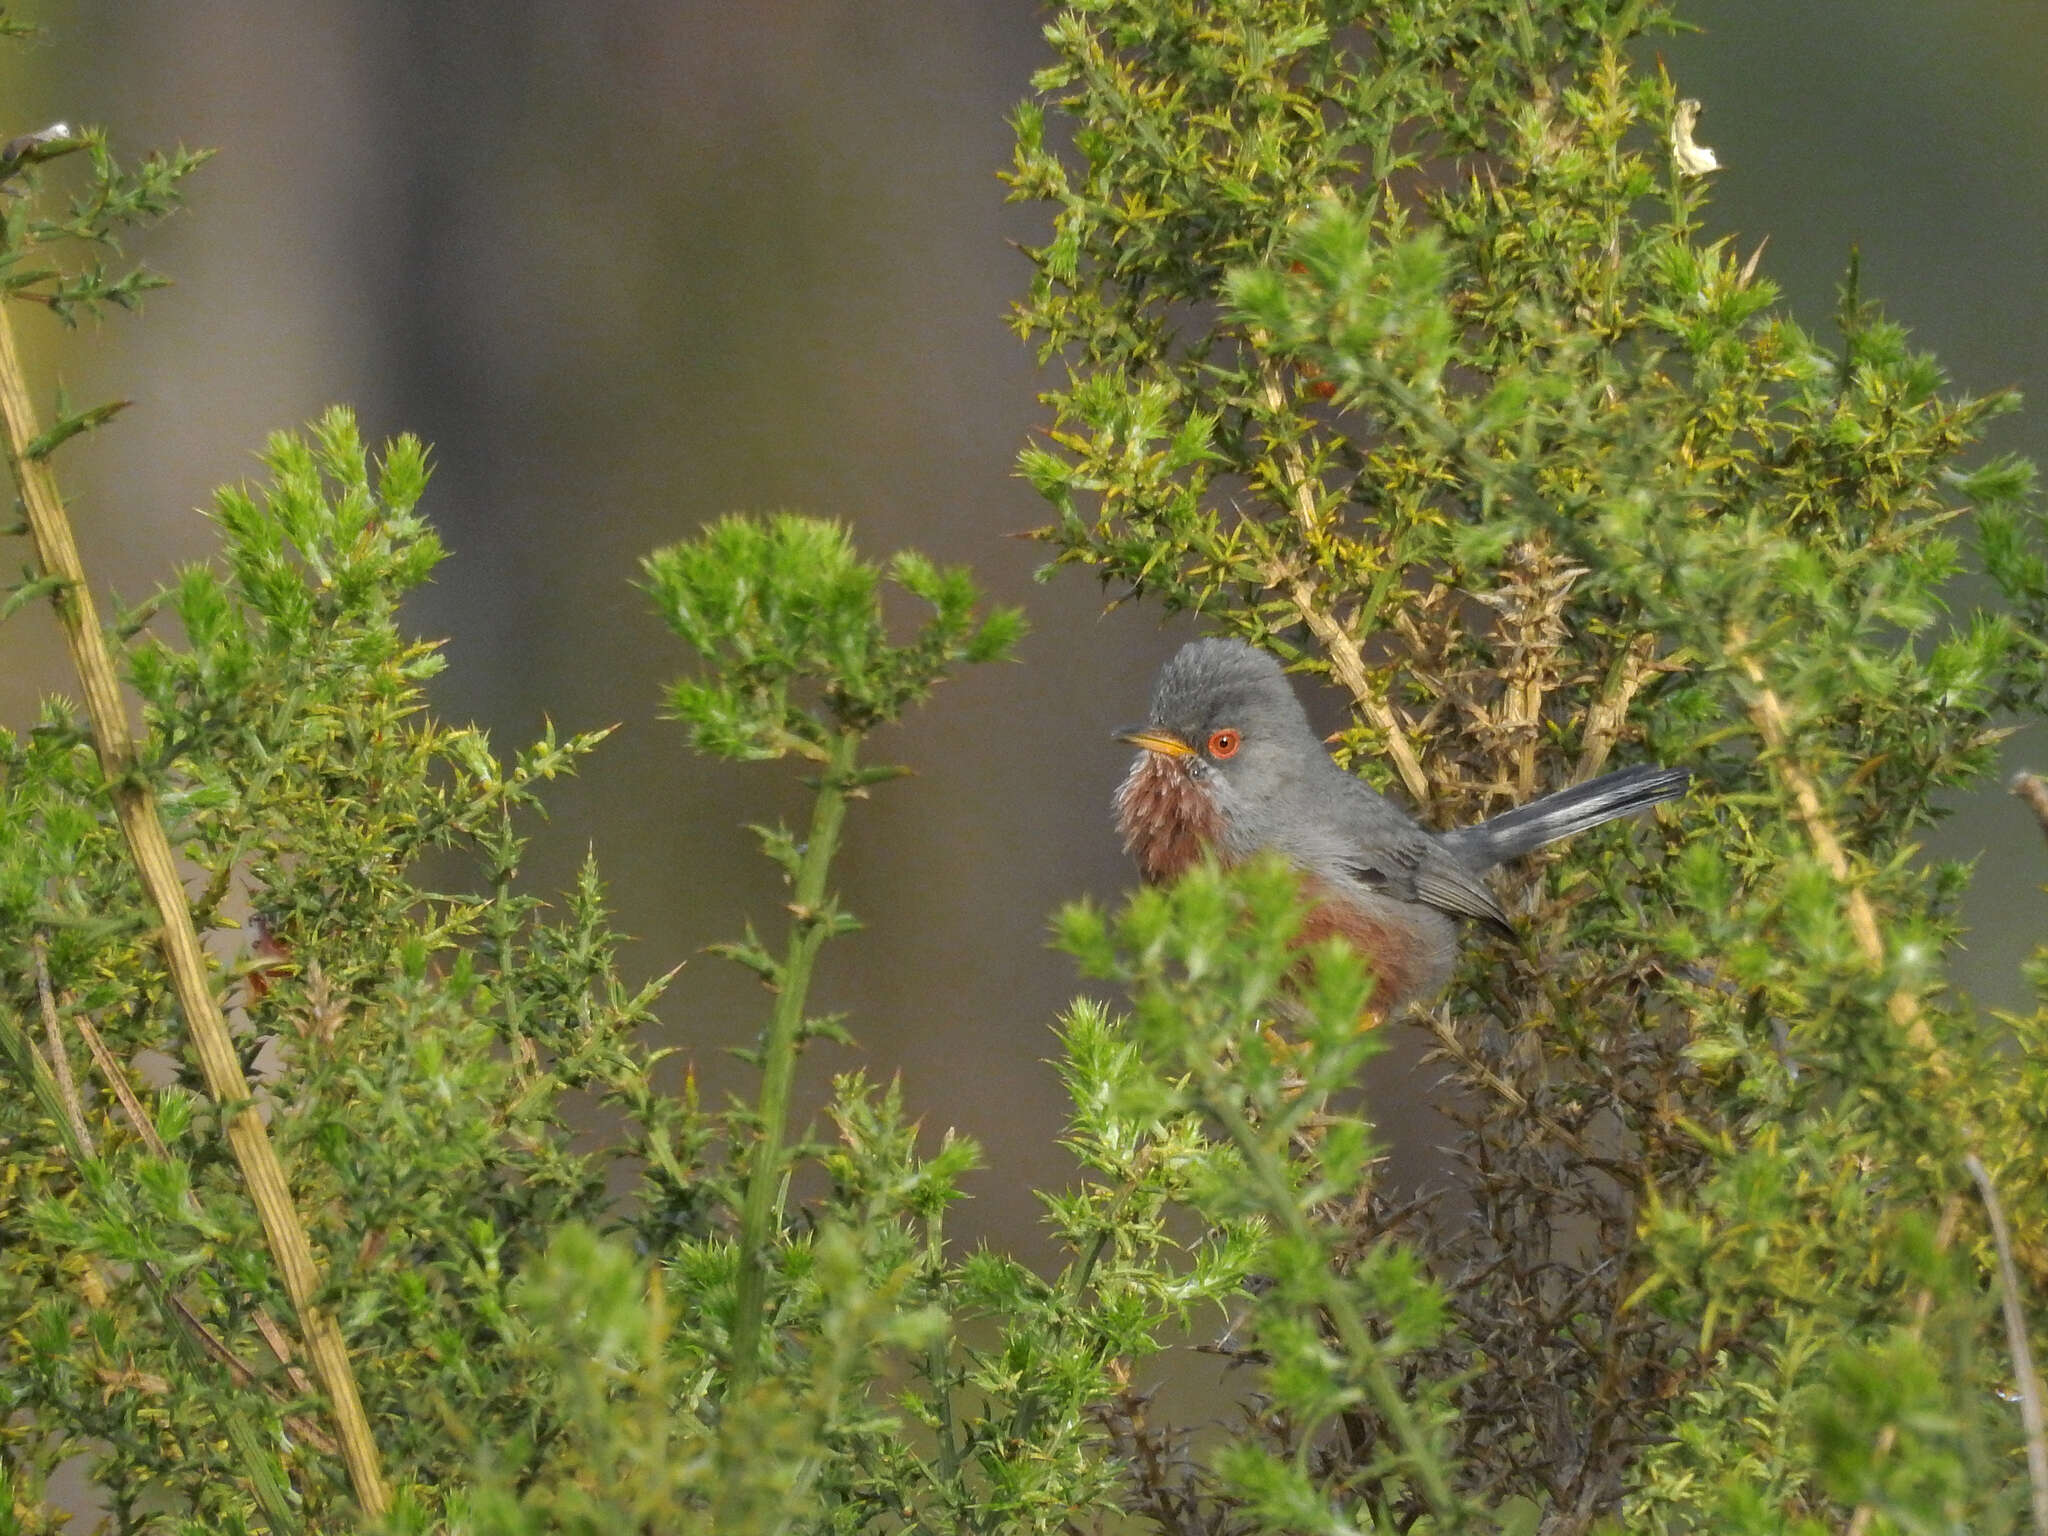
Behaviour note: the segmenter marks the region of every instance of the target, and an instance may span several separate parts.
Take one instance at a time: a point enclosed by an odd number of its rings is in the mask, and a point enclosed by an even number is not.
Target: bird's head
[[[1277,661],[1243,642],[1211,639],[1188,643],[1166,663],[1155,682],[1146,723],[1117,732],[1118,738],[1142,749],[1116,794],[1116,816],[1123,843],[1148,882],[1171,882],[1206,853],[1241,858],[1275,842],[1273,822],[1292,780],[1329,761]]]
[[[1141,748],[1153,761],[1152,768],[1172,770],[1227,803],[1241,795],[1256,796],[1280,780],[1290,764],[1301,764],[1305,752],[1322,759],[1323,751],[1293,690],[1274,657],[1240,641],[1213,639],[1188,643],[1165,664],[1155,682],[1146,723],[1119,731],[1117,738]]]

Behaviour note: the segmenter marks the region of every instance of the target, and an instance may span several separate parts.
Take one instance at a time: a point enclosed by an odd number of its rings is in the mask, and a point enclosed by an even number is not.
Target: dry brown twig
[[[2048,1536],[2048,1417],[2044,1417],[2042,1390],[2029,1345],[2025,1307],[2021,1297],[2009,1231],[1995,1186],[1982,1160],[1973,1152],[1963,1159],[1985,1207],[1996,1250],[2001,1301],[2024,1426],[2032,1502],[2033,1525],[2036,1536]]]
[[[126,1073],[113,1056],[88,1013],[82,1010],[74,1015],[74,1022],[86,1044],[97,1069],[116,1099],[135,1133],[152,1155],[160,1160],[169,1160],[170,1154],[128,1081]]]
[[[1778,767],[1793,795],[1799,818],[1818,857],[1844,889],[1847,914],[1859,949],[1874,968],[1882,969],[1886,956],[1876,914],[1863,890],[1853,883],[1847,855],[1833,831],[1813,780],[1786,753],[1790,733],[1784,708],[1738,630],[1730,647],[1756,691],[1750,711],[1765,746],[1778,757]],[[1985,1205],[1997,1250],[2001,1291],[2025,1424],[2036,1536],[2048,1536],[2048,1439],[2040,1388],[2029,1351],[2010,1239],[1996,1193],[1981,1159],[1972,1151],[1964,1160]],[[1937,1076],[1947,1076],[1945,1060],[1914,997],[1903,986],[1892,993],[1887,1010],[1923,1052]],[[2027,802],[2048,831],[2048,788],[2036,776],[2022,773],[2011,784],[2012,792]],[[1937,1251],[1945,1250],[1953,1238],[1959,1211],[1959,1198],[1950,1196],[1936,1235]],[[1852,1514],[1846,1536],[1864,1536],[1875,1514],[1872,1506],[1862,1503]],[[1932,1306],[1932,1293],[1924,1288],[1916,1300],[1913,1333],[1916,1338]],[[1887,1425],[1876,1446],[1880,1456],[1888,1452],[1897,1437],[1895,1427]]]
[[[253,1315],[253,1319],[267,1346],[299,1393],[306,1396],[313,1395],[313,1385],[306,1373],[294,1363],[294,1356],[288,1336],[267,1312],[257,1308]]]
[[[1327,654],[1334,678],[1351,694],[1361,712],[1385,740],[1387,750],[1418,812],[1426,816],[1431,803],[1430,783],[1393,705],[1375,691],[1357,639],[1322,600],[1311,582],[1297,571],[1274,569],[1265,574],[1270,584],[1284,589],[1293,607]],[[1295,519],[1308,539],[1315,539],[1318,516],[1314,480],[1297,445],[1289,444],[1277,452],[1284,490]],[[1262,366],[1262,389],[1265,406],[1277,415],[1286,406],[1277,365],[1269,359]]]
[[[1560,663],[1568,635],[1563,615],[1572,590],[1587,568],[1568,565],[1541,542],[1525,541],[1514,550],[1499,590],[1478,597],[1500,615],[1497,650],[1501,658],[1497,671],[1505,689],[1490,725],[1516,766],[1516,799],[1525,801],[1535,795],[1543,710],[1546,697],[1565,681]]]
[[[1875,911],[1863,889],[1854,882],[1848,857],[1833,829],[1814,781],[1789,755],[1790,721],[1776,692],[1767,684],[1761,667],[1750,650],[1746,635],[1740,629],[1731,632],[1729,649],[1756,691],[1749,708],[1753,722],[1793,794],[1799,819],[1816,854],[1845,892],[1845,908],[1857,947],[1874,970],[1882,971],[1887,958]],[[1902,985],[1889,999],[1888,1010],[1894,1022],[1906,1031],[1909,1040],[1924,1052],[1937,1075],[1947,1077],[1946,1064],[1914,996]]]
[[[287,1401],[283,1394],[263,1381],[183,1300],[165,1290],[171,1305],[208,1354],[225,1367],[239,1386],[263,1389],[277,1404]],[[307,1416],[300,1414],[284,1414],[281,1422],[295,1436],[325,1455],[340,1456],[340,1448],[336,1441]],[[287,1365],[287,1373],[296,1392],[303,1397],[313,1395],[313,1385],[304,1372]],[[268,1342],[277,1325],[260,1308],[254,1315]]]
[[[155,1292],[206,1355],[224,1367],[238,1386],[263,1390],[280,1406],[289,1399],[265,1381],[178,1295],[158,1265],[146,1262],[140,1266]],[[96,1158],[98,1151],[87,1131],[76,1083],[67,1076],[60,1082],[53,1061],[65,1061],[66,1053],[57,1026],[60,1004],[49,981],[41,940],[36,941],[35,953],[45,1028],[50,1037],[49,1054],[30,1046],[41,1066],[58,1085],[66,1119],[82,1155]],[[74,1010],[70,1017],[135,1133],[153,1156],[166,1160],[170,1155],[93,1021],[84,1010]],[[286,1413],[281,1421],[293,1435],[323,1454],[339,1457],[339,1444],[306,1415]],[[113,1286],[90,1261],[82,1279],[87,1304],[97,1309],[105,1306]],[[314,1395],[311,1379],[290,1364],[288,1344],[279,1356],[298,1396]],[[255,1321],[276,1354],[283,1337],[275,1322],[259,1309]]]
[[[1529,1114],[1545,1130],[1584,1161],[1593,1162],[1593,1154],[1579,1136],[1542,1111],[1534,1109],[1524,1094],[1488,1067],[1456,1035],[1435,1009],[1417,1009],[1410,1012],[1435,1038],[1446,1055],[1474,1080],[1480,1083],[1518,1111]]]
[[[2028,806],[2041,826],[2044,836],[2048,836],[2048,781],[2035,773],[2023,770],[2015,774],[2009,782],[2009,791]]]
[[[1600,697],[1588,708],[1582,739],[1582,749],[1572,777],[1575,783],[1587,781],[1600,771],[1623,731],[1632,701],[1644,682],[1658,670],[1654,662],[1656,635],[1646,632],[1635,637],[1616,660]]]
[[[96,1145],[84,1116],[82,1104],[61,1033],[60,1022],[48,971],[45,943],[39,934],[32,942],[32,948],[40,1007],[45,1033],[48,1067],[57,1085],[69,1125],[80,1146],[88,1157],[97,1157]]]
[[[80,1009],[71,1017],[103,1081],[113,1094],[132,1130],[154,1158],[168,1160],[171,1154],[88,1012]],[[239,1386],[263,1388],[280,1404],[284,1395],[262,1382],[255,1371],[222,1340],[188,1304],[173,1292],[154,1266],[148,1266],[174,1311],[208,1355],[225,1367]],[[288,1339],[266,1310],[257,1307],[253,1315],[256,1326],[300,1397],[312,1397],[316,1388],[310,1378],[294,1364]],[[325,1455],[340,1456],[340,1449],[335,1440],[304,1415],[288,1414],[283,1421],[293,1434]],[[38,951],[39,980],[48,988]]]

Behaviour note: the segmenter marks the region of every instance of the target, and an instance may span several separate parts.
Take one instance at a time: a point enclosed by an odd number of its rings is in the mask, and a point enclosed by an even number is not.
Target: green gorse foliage
[[[1136,1],[1070,6],[1048,30],[1058,56],[1019,115],[1013,188],[1055,210],[1017,326],[1057,368],[1051,429],[1021,462],[1055,513],[1042,536],[1064,563],[1271,648],[1346,688],[1358,715],[1340,750],[1443,822],[1471,819],[1634,752],[1695,767],[1702,790],[1644,857],[1641,834],[1607,833],[1521,876],[1522,953],[1485,952],[1426,1024],[1461,1088],[1463,1196],[1405,1213],[1383,1199],[1350,1219],[1361,1245],[1413,1244],[1444,1291],[1453,1317],[1425,1377],[1454,1393],[1456,1483],[1572,1530],[1619,1509],[1635,1528],[1780,1529],[1786,1521],[2002,1526],[2025,1501],[1989,1267],[1963,1158],[1980,1151],[2010,1205],[2034,1293],[2042,1278],[2041,1141],[2021,1125],[2042,1018],[1987,1020],[1940,980],[1966,873],[1913,856],[1940,791],[1983,781],[2011,710],[2038,711],[2044,682],[2042,529],[2025,463],[1965,459],[2010,396],[1965,397],[1846,281],[1832,336],[1817,339],[1781,313],[1756,260],[1699,234],[1707,177],[1672,82],[1632,68],[1631,40],[1670,21],[1662,6],[1209,6]],[[1985,576],[1986,607],[1954,619],[1955,577]],[[1848,1390],[1884,1377],[1883,1406]]]
[[[666,701],[696,751],[803,772],[809,822],[753,830],[789,885],[777,925],[718,947],[766,986],[752,1097],[711,1109],[665,1064],[664,982],[628,985],[596,863],[549,903],[518,878],[545,788],[601,744],[552,734],[509,754],[426,708],[440,652],[402,629],[398,604],[439,562],[419,444],[366,445],[344,410],[269,443],[262,481],[216,497],[221,554],[107,626],[144,721],[127,784],[107,780],[88,713],[59,698],[0,757],[0,1536],[60,1529],[51,1479],[82,1458],[112,1531],[714,1532],[2002,1531],[2048,1495],[2025,1459],[2048,1240],[2048,1011],[1988,1017],[1943,980],[1968,870],[1926,864],[1912,840],[2048,688],[2048,561],[2027,465],[1975,454],[2004,397],[1962,397],[1848,281],[1826,339],[1783,316],[1757,262],[1700,235],[1706,163],[1672,83],[1629,62],[1661,6],[1465,0],[1422,7],[1095,0],[1057,12],[1035,99],[1019,110],[1014,189],[1053,210],[1016,323],[1058,371],[1023,470],[1049,500],[1052,557],[1333,678],[1357,709],[1339,751],[1437,820],[1468,820],[1631,755],[1693,766],[1699,793],[1653,825],[1611,828],[1509,876],[1524,944],[1477,946],[1448,996],[1423,1015],[1458,1138],[1449,1188],[1396,1199],[1369,1114],[1380,1035],[1359,1030],[1370,962],[1340,946],[1304,948],[1294,876],[1261,860],[1058,917],[1055,942],[1101,987],[1059,1021],[1075,1181],[1042,1197],[1059,1256],[1045,1267],[949,1238],[945,1219],[981,1155],[862,1071],[838,1077],[816,1125],[797,1123],[791,1082],[810,1041],[852,1037],[808,1002],[822,948],[860,926],[832,892],[844,820],[901,775],[873,740],[960,668],[1010,655],[1023,621],[919,554],[870,561],[840,524],[793,514],[726,516],[644,562],[644,592],[695,660]],[[210,1093],[114,800],[141,785],[181,861],[178,875],[359,1390],[391,1504],[369,1501],[226,1133],[247,1106]],[[196,155],[119,171],[96,133],[63,129],[8,144],[0,286],[65,318],[127,304],[156,280],[117,259],[115,234],[168,211]],[[112,412],[95,406],[13,442],[17,483]],[[1181,1423],[1152,1394],[1173,1353],[1203,1364],[1204,1404]],[[77,613],[73,581],[32,566],[7,599]],[[907,635],[883,621],[891,586],[922,611]],[[571,1105],[606,1114],[596,1147]]]
[[[914,551],[898,554],[888,566],[888,580],[931,608],[931,616],[907,646],[889,645],[876,604],[882,573],[856,557],[847,531],[828,521],[785,515],[766,520],[726,516],[697,540],[660,550],[646,561],[650,592],[671,629],[716,668],[707,678],[677,683],[670,704],[700,751],[752,760],[792,752],[823,761],[832,735],[872,730],[924,699],[949,668],[992,660],[1008,652],[1023,632],[1020,612],[1003,608],[976,622],[977,593],[967,571],[940,567]],[[807,688],[816,695],[813,708],[801,696]]]
[[[1221,1490],[1270,1527],[1334,1532],[1374,1528],[1395,1518],[1402,1498],[1417,1496],[1442,1528],[1455,1528],[1474,1515],[1444,1476],[1451,1397],[1439,1388],[1408,1394],[1395,1374],[1406,1354],[1439,1338],[1443,1300],[1403,1250],[1389,1247],[1350,1263],[1344,1226],[1323,1215],[1362,1196],[1375,1149],[1364,1119],[1330,1110],[1330,1097],[1349,1088],[1380,1045],[1358,1026],[1370,992],[1370,973],[1349,945],[1329,941],[1311,952],[1301,976],[1299,880],[1283,863],[1259,860],[1234,879],[1205,867],[1165,892],[1144,892],[1112,926],[1084,905],[1064,914],[1061,939],[1087,972],[1131,991],[1132,1073],[1118,1088],[1151,1119],[1215,1127],[1186,1199],[1205,1224],[1236,1239],[1259,1273],[1233,1330],[1263,1365],[1271,1446],[1247,1436],[1219,1452],[1215,1464]],[[1384,1416],[1391,1439],[1364,1477],[1316,1476],[1319,1430],[1343,1419],[1356,1429],[1368,1410]],[[1284,1015],[1295,1039],[1283,1041],[1268,1021]]]

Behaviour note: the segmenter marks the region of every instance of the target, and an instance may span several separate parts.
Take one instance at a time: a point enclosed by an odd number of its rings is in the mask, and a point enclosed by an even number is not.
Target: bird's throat
[[[1135,860],[1142,876],[1148,883],[1170,883],[1220,842],[1221,816],[1210,794],[1188,774],[1183,764],[1153,751],[1140,752],[1115,796],[1116,822],[1126,850]]]

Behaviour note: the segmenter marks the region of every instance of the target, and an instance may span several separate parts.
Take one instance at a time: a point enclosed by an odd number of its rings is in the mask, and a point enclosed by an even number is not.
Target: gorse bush
[[[1701,790],[1661,835],[1606,833],[1520,875],[1521,953],[1490,951],[1427,1021],[1456,1086],[1463,1199],[1335,1213],[1365,1249],[1395,1241],[1423,1255],[1453,1314],[1420,1378],[1451,1389],[1461,1482],[1570,1529],[1626,1504],[1632,1525],[1761,1530],[1846,1504],[1908,1523],[1997,1525],[2012,1514],[2019,1426],[1964,1157],[1975,1149],[2014,1208],[2023,1268],[2042,1279],[2040,1144],[2010,1039],[2032,1060],[2042,1019],[1986,1021],[1939,980],[1964,873],[1912,857],[1939,790],[1982,780],[2007,711],[2040,707],[2048,586],[2026,465],[1958,463],[2005,398],[1953,398],[1938,370],[1846,282],[1834,337],[1818,340],[1780,313],[1754,259],[1698,236],[1704,163],[1669,81],[1635,74],[1621,49],[1656,9],[1472,4],[1416,10],[1128,5],[1074,7],[1049,30],[1060,57],[1020,116],[1015,188],[1058,209],[1017,325],[1062,366],[1051,433],[1023,462],[1057,515],[1043,535],[1062,562],[1292,656],[1352,694],[1347,757],[1445,821],[1469,820],[1635,752],[1695,768]],[[1946,591],[1968,559],[2008,606],[1949,621]],[[1920,1382],[1918,1402],[1855,1406],[1845,1381]],[[1336,1480],[1372,1463],[1327,1435],[1304,1444]],[[1981,1470],[1922,1481],[1910,1463],[1969,1445]],[[1393,1426],[1371,1411],[1363,1445],[1380,1446]]]
[[[1079,1000],[1059,1028],[1076,1181],[1043,1197],[1063,1258],[1048,1270],[948,1240],[945,1217],[980,1155],[863,1073],[838,1079],[817,1130],[790,1119],[797,1055],[843,1025],[808,1006],[819,951],[860,926],[832,893],[843,822],[899,776],[871,740],[959,668],[1008,656],[1022,620],[915,553],[871,563],[838,524],[793,515],[727,517],[645,560],[643,591],[696,661],[667,700],[697,751],[799,770],[813,794],[808,825],[754,829],[790,888],[778,925],[720,946],[767,987],[753,1099],[713,1110],[663,1068],[662,984],[626,985],[597,868],[547,904],[519,876],[544,787],[601,743],[549,736],[509,756],[425,708],[439,651],[403,632],[398,603],[438,562],[419,444],[366,448],[346,411],[270,443],[263,483],[218,494],[220,558],[102,623],[49,467],[105,410],[40,419],[0,314],[0,398],[31,568],[6,605],[51,601],[81,683],[0,750],[0,1536],[60,1529],[51,1478],[79,1462],[113,1531],[814,1532],[1909,1531],[2048,1528],[2048,1459],[2031,1356],[2048,1270],[2048,1013],[1986,1016],[1943,978],[1968,870],[1922,860],[1913,839],[2048,689],[2048,551],[2025,464],[1972,455],[2004,397],[1963,397],[1847,280],[1827,336],[1784,316],[1758,261],[1699,234],[1712,165],[1671,82],[1630,62],[1662,7],[1484,0],[1402,7],[1097,0],[1058,12],[1010,178],[1052,218],[1015,320],[1050,368],[1049,420],[1021,463],[1052,508],[1052,557],[1331,678],[1356,708],[1339,755],[1441,824],[1470,820],[1631,757],[1691,766],[1695,795],[1650,823],[1607,828],[1503,877],[1521,942],[1476,944],[1445,998],[1387,1027],[1426,1030],[1458,1132],[1446,1188],[1394,1199],[1355,1093],[1383,1039],[1359,1028],[1371,957],[1307,945],[1292,873],[1262,859],[1058,918],[1057,944],[1120,1001]],[[8,144],[0,291],[70,321],[150,288],[115,237],[172,209],[194,155],[120,168],[96,133],[62,130]],[[1184,1423],[1151,1394],[1164,1354],[1195,1346],[1230,1363]],[[426,855],[471,862],[467,895],[423,886]],[[603,1143],[571,1132],[571,1100],[605,1106]],[[883,623],[887,588],[923,613],[908,634]],[[1965,571],[1990,607],[1956,614]]]

